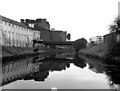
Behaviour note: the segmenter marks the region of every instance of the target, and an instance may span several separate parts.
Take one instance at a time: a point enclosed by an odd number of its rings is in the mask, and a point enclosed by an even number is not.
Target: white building
[[[95,44],[99,44],[103,42],[103,36],[97,36],[89,38],[89,42],[91,43],[94,42]]]
[[[32,47],[33,43],[33,39],[35,38],[35,32],[39,33],[38,34],[37,37],[39,36],[40,38],[40,33],[37,32],[41,32],[39,31],[33,30],[33,29],[21,23],[7,18],[2,16],[0,16],[1,17],[0,22],[0,44],[5,46],[9,46],[22,47]]]

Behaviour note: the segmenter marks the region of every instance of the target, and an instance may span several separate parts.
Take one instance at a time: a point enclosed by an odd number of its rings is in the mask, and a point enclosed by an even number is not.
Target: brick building
[[[50,26],[49,22],[45,19],[38,19],[34,20],[26,19],[25,20],[21,19],[21,22],[26,25],[35,29],[36,30],[40,31],[40,40],[47,41],[66,41],[67,36],[66,31],[61,31],[53,29],[50,30]]]
[[[51,31],[51,41],[66,41],[66,31],[61,31],[55,30],[57,31]]]
[[[22,23],[36,30],[40,31],[40,40],[47,41],[51,41],[50,30],[50,26],[49,21],[48,23],[46,19],[39,19],[33,20],[27,19],[23,20],[25,19],[21,19],[21,23]]]

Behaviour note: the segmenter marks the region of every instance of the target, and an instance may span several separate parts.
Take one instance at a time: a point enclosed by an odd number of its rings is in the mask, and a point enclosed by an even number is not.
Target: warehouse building
[[[50,26],[49,22],[45,19],[39,19],[33,20],[27,19],[23,20],[25,19],[21,19],[21,23],[22,23],[37,30],[40,31],[40,40],[47,41],[66,41],[67,36],[67,32],[65,31],[56,30],[52,28],[50,31]]]
[[[1,45],[8,46],[23,47],[32,47],[33,41],[33,39],[36,37],[34,36],[38,37],[38,34],[37,36],[33,34],[37,34],[34,32],[40,32],[38,31],[37,31],[21,23],[5,17],[1,16],[1,20],[0,27],[1,25],[0,34],[2,37],[0,37]]]
[[[56,30],[55,31],[51,31],[51,41],[66,41],[66,31],[62,31]]]
[[[38,19],[34,20],[28,19],[21,19],[21,23],[26,25],[27,26],[39,31],[40,31],[40,40],[47,41],[51,41],[50,30],[50,26],[49,22],[45,19]]]

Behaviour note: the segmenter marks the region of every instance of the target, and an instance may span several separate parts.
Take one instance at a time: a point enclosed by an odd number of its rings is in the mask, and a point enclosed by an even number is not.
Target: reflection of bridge
[[[33,40],[33,44],[35,45],[37,43],[43,44],[47,46],[48,45],[56,46],[57,45],[63,45],[61,46],[66,45],[68,45],[66,46],[72,45],[76,52],[77,52],[81,49],[86,47],[87,41],[86,39],[82,38],[80,39],[79,39],[75,41],[41,41]]]

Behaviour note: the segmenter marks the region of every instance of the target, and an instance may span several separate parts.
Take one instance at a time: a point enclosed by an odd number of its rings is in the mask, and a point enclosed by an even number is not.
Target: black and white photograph
[[[0,90],[3,91],[65,91],[120,91],[120,0],[0,0]]]

